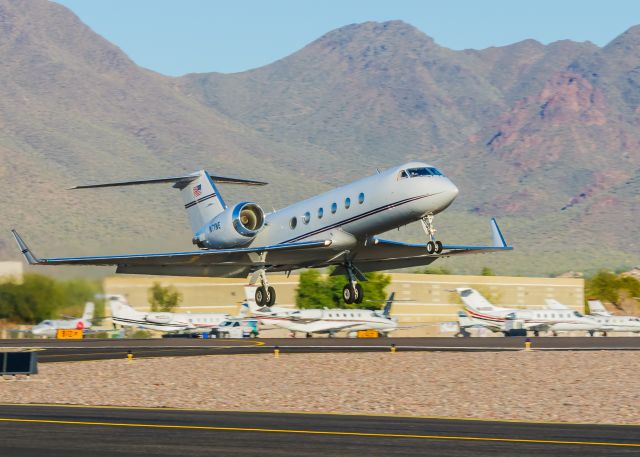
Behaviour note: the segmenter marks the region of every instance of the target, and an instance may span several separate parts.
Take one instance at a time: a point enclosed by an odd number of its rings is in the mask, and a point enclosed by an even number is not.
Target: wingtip
[[[35,257],[29,248],[21,237],[15,229],[10,229],[18,245],[20,250],[28,264],[32,265],[41,263],[39,258]]]

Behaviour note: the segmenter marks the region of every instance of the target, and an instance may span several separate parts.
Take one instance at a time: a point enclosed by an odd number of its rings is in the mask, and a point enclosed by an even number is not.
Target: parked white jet
[[[435,239],[434,216],[449,207],[458,194],[458,188],[436,168],[425,163],[413,162],[394,167],[266,215],[257,203],[243,202],[227,207],[215,184],[265,185],[264,182],[213,176],[204,170],[181,176],[78,186],[72,189],[80,189],[160,183],[173,183],[173,187],[180,190],[193,234],[192,242],[199,247],[200,251],[57,258],[37,258],[16,232],[12,232],[28,264],[49,265],[115,265],[117,273],[163,275],[226,277],[250,277],[250,284],[258,284],[255,300],[261,306],[275,303],[275,290],[268,284],[266,272],[288,272],[295,269],[337,266],[333,274],[345,274],[349,280],[342,290],[345,303],[361,303],[363,299],[362,287],[356,281],[366,281],[365,272],[427,265],[442,257],[463,254],[510,250],[494,218],[491,222],[493,245],[484,246],[447,245]],[[377,238],[379,234],[415,221],[421,221],[428,239],[426,244],[409,244]]]
[[[91,329],[95,306],[93,302],[86,302],[83,314],[81,318],[76,318],[56,320],[46,320],[39,323],[33,327],[30,331],[35,336],[55,337],[58,329],[71,329],[84,330]]]
[[[588,316],[598,322],[599,328],[589,331],[592,336],[597,331],[602,332],[602,336],[607,336],[608,332],[629,332],[640,333],[640,318],[633,316],[615,316],[606,310],[601,301],[597,300],[588,300],[590,313]],[[546,299],[548,307],[555,309],[569,309],[567,306],[552,299]]]
[[[495,307],[476,290],[469,288],[457,288],[456,290],[463,302],[470,318],[476,323],[481,324],[493,331],[508,334],[510,330],[520,328],[534,333],[537,337],[540,331],[551,331],[555,336],[558,332],[577,331],[592,331],[598,328],[599,324],[593,319],[585,316],[575,310],[527,309],[518,309]]]
[[[335,308],[313,309],[298,309],[259,307],[249,292],[247,299],[249,307],[258,320],[263,324],[277,326],[288,330],[294,333],[302,333],[309,337],[315,334],[328,334],[332,336],[340,331],[356,332],[362,330],[376,330],[381,334],[385,336],[390,332],[398,328],[396,319],[390,316],[390,311],[394,298],[394,293],[390,294],[382,311],[363,309],[339,309]]]
[[[216,313],[184,313],[162,312],[144,312],[138,311],[128,305],[123,296],[109,296],[108,303],[111,312],[113,324],[116,324],[166,332],[175,332],[198,333],[204,332],[218,327],[221,322],[231,318],[230,314]]]

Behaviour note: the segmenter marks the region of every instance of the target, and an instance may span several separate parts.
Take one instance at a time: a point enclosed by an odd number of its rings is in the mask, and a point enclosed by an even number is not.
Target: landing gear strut
[[[271,286],[268,285],[266,274],[264,270],[258,270],[258,274],[261,286],[257,287],[255,294],[255,299],[256,303],[260,308],[265,306],[270,307],[275,303],[276,295],[275,289]],[[249,281],[253,283],[256,281]]]
[[[355,303],[358,304],[362,303],[364,298],[364,294],[362,286],[357,282],[354,273],[354,266],[349,262],[345,264],[345,268],[349,282],[343,287],[342,295],[343,299],[346,304],[351,304]]]
[[[431,213],[421,218],[422,227],[426,234],[429,239],[427,243],[426,248],[428,254],[439,254],[443,251],[443,246],[440,241],[436,241],[435,236],[436,230],[433,223],[434,216]]]

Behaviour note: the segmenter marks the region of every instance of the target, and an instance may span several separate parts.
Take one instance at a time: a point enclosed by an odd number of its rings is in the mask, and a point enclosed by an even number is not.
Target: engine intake
[[[202,228],[194,237],[193,243],[202,248],[216,249],[238,247],[249,243],[258,233],[263,228],[265,219],[263,210],[256,203],[248,202],[241,202],[232,207],[226,209],[215,217]]]

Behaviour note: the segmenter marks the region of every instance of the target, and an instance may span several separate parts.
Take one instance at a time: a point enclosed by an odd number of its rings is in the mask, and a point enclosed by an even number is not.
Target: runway
[[[0,405],[0,455],[22,456],[117,455],[168,456],[182,455],[199,456],[221,455],[228,456],[403,456],[408,455],[455,456],[544,456],[571,455],[591,456],[636,455],[640,452],[640,426],[630,426],[507,422],[380,416],[220,412],[186,410],[14,405]]]
[[[129,350],[136,358],[149,357],[250,354],[271,353],[277,346],[282,354],[292,353],[347,352],[364,352],[389,351],[393,344],[398,351],[514,351],[523,349],[525,338],[521,337],[467,338],[440,338],[387,338],[365,339],[343,338],[308,338],[248,339],[208,339],[178,338],[156,339],[96,339],[74,340],[30,339],[0,340],[0,351],[4,348],[21,348],[25,350],[37,350],[39,362],[57,362],[124,358]],[[531,339],[533,350],[556,351],[597,351],[601,350],[634,351],[640,350],[640,337],[535,337]]]

